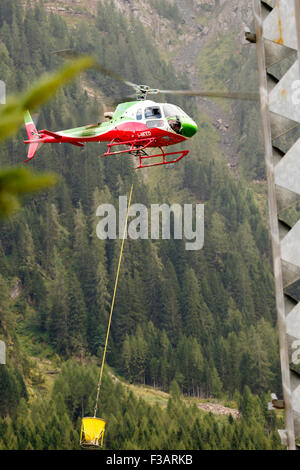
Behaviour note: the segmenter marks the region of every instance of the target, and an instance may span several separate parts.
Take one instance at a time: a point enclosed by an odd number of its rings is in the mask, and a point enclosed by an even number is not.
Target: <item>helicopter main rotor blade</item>
[[[259,100],[259,94],[255,93],[230,92],[207,91],[188,90],[159,90],[159,93],[179,95],[188,96],[194,96],[214,98],[218,98],[238,100],[257,101]]]
[[[254,93],[232,92],[205,91],[199,90],[164,90],[152,89],[149,87],[138,85],[125,79],[116,73],[107,68],[102,65],[95,59],[95,64],[93,68],[97,70],[105,75],[110,77],[133,88],[137,93],[141,92],[146,94],[157,94],[161,93],[168,94],[190,96],[195,96],[213,98],[218,98],[238,100],[255,101],[259,101],[259,94]],[[70,60],[81,58],[87,55],[72,49],[66,49],[54,52],[52,53],[65,59]]]
[[[73,60],[82,57],[83,54],[75,50],[69,49],[63,49],[65,50],[54,51],[51,53],[65,59],[69,60]]]
[[[95,64],[93,68],[110,77],[127,85],[136,89],[138,85],[126,80],[118,74],[103,66],[96,60],[95,59]],[[72,60],[84,57],[87,55],[71,49],[64,49],[66,50],[62,50],[53,52],[53,54],[68,60]]]

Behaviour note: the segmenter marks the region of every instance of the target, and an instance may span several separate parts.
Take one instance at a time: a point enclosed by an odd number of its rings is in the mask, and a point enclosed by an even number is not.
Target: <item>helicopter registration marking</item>
[[[151,136],[151,131],[146,131],[138,133],[138,136],[141,137],[147,137]]]

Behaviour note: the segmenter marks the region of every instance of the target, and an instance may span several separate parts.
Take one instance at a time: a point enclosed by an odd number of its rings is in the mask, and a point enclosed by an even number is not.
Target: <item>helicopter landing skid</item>
[[[113,139],[108,145],[107,143],[108,151],[102,155],[101,156],[101,157],[117,155],[125,153],[129,153],[137,151],[142,151],[146,148],[150,146],[156,139],[154,138],[150,138],[142,140],[138,139],[127,141],[120,141],[116,139]],[[121,145],[130,145],[130,149],[120,150],[113,152],[111,151],[112,147],[116,146],[120,146]]]
[[[141,140],[125,141],[122,142],[114,140],[108,144],[108,151],[101,156],[101,157],[118,155],[126,153],[129,153],[139,158],[139,165],[135,169],[147,168],[157,166],[163,165],[174,164],[186,156],[189,152],[189,150],[183,150],[175,152],[166,153],[161,146],[159,147],[162,153],[154,155],[148,155],[145,150],[148,147],[157,139],[154,138],[150,138],[142,141]],[[111,148],[120,145],[131,145],[130,149],[121,150],[113,152],[112,153]],[[154,159],[156,158],[162,158],[162,161],[155,163],[144,164],[143,160],[150,159]],[[167,161],[165,157],[179,155],[179,157],[175,159]]]
[[[176,163],[183,158],[189,153],[189,150],[183,150],[175,152],[167,153],[164,152],[163,148],[160,148],[160,149],[162,153],[154,155],[147,155],[145,151],[136,151],[137,155],[136,155],[139,159],[139,166],[134,169],[137,169],[146,168],[163,165],[174,164]],[[143,160],[147,159],[151,159],[160,158],[162,157],[162,161],[155,163],[143,164]],[[179,155],[179,157],[175,159],[171,160],[166,160],[166,157],[171,156],[176,156],[174,155]]]

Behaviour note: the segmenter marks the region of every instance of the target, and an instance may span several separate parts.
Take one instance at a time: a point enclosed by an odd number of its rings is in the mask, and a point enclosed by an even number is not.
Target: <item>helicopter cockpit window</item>
[[[149,107],[145,109],[145,118],[148,119],[161,119],[162,117],[162,115],[160,107],[156,106],[154,107]]]
[[[164,113],[166,118],[170,117],[179,116],[184,117],[188,117],[186,113],[179,107],[171,104],[164,104],[163,107]]]
[[[163,108],[164,112],[166,118],[171,117],[173,117],[179,114],[179,110],[178,109],[175,105],[166,104],[162,106],[164,107]]]
[[[138,120],[142,120],[143,118],[143,114],[142,109],[138,109],[136,116],[137,121]]]
[[[178,106],[176,106],[176,107],[178,111],[179,116],[184,117],[188,117],[186,118],[190,117]]]
[[[181,129],[182,127],[180,117],[186,116],[185,115],[185,113],[178,107],[174,105],[168,104],[164,104],[163,107],[164,113],[169,125],[177,134],[181,134]]]

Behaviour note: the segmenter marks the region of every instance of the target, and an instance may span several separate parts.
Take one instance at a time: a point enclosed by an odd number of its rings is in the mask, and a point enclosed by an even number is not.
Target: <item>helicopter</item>
[[[97,63],[96,67],[100,72],[124,83],[135,90],[135,100],[119,103],[114,112],[104,112],[106,121],[71,129],[54,132],[44,129],[38,132],[29,112],[25,112],[25,125],[28,137],[24,143],[29,145],[28,156],[24,163],[32,160],[41,145],[47,143],[66,143],[83,148],[87,142],[107,142],[107,150],[102,157],[130,154],[138,158],[138,164],[137,169],[176,163],[188,154],[190,150],[179,150],[167,153],[166,148],[189,140],[197,133],[198,127],[195,121],[190,117],[177,105],[168,103],[158,103],[148,99],[148,95],[166,94],[250,100],[257,100],[259,95],[248,93],[209,92],[194,90],[165,90],[153,89],[146,85],[138,85],[124,79],[115,73]],[[66,50],[54,53],[68,59],[72,59],[79,55],[76,51]],[[160,152],[152,154],[146,153],[151,149],[159,149]]]

